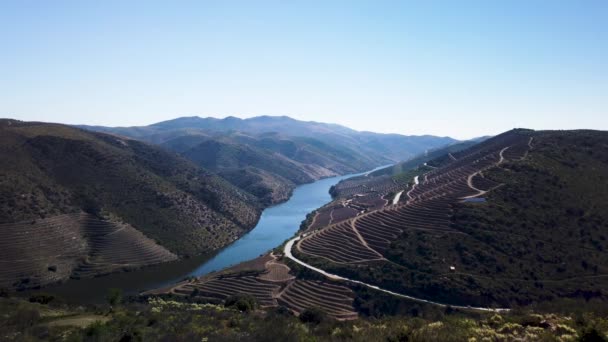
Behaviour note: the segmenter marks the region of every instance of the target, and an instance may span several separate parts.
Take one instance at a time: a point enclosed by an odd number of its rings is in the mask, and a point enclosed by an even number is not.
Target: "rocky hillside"
[[[152,243],[165,250],[164,256],[154,262],[165,261],[177,255],[195,254],[213,250],[226,245],[255,225],[262,207],[255,197],[172,152],[141,142],[56,124],[22,122],[14,120],[0,120],[0,127],[0,216],[0,241],[7,244],[14,240],[24,244],[16,249],[0,248],[1,261],[27,259],[37,249],[43,249],[42,253],[65,250],[64,263],[74,270],[89,261],[112,259],[97,258],[101,249],[112,246],[112,239],[108,239],[108,245],[96,246],[100,238],[90,239],[97,231],[79,216],[83,213],[109,227],[107,233],[127,226],[135,232],[127,236],[133,239],[133,244],[118,244],[113,252],[119,254],[135,246]],[[46,234],[56,240],[41,241],[28,238],[28,234]],[[70,245],[73,239],[83,246],[74,251],[62,245],[61,240]],[[69,214],[59,221],[53,218]],[[67,270],[61,278],[72,274]],[[139,259],[135,264],[142,266]]]
[[[293,188],[297,185],[311,182],[318,179],[343,173],[355,172],[355,168],[329,162],[324,163],[327,167],[319,165],[325,161],[314,155],[310,158],[317,157],[317,163],[311,163],[301,162],[294,159],[306,159],[302,155],[307,153],[313,155],[313,151],[294,152],[297,156],[290,158],[284,154],[262,145],[269,143],[281,144],[280,138],[269,137],[264,140],[239,135],[213,138],[185,136],[176,138],[165,143],[163,145],[180,153],[197,164],[205,167],[216,173],[235,185],[258,197],[263,203],[268,205],[286,200],[290,195]],[[196,141],[192,146],[184,146],[183,140]],[[294,142],[285,140],[285,145]],[[369,163],[359,167],[366,167],[372,163]]]

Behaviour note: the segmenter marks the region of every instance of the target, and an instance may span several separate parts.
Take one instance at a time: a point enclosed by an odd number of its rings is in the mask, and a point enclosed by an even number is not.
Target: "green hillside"
[[[296,185],[307,183],[326,177],[351,173],[372,168],[382,161],[365,157],[343,146],[331,146],[313,138],[301,137],[286,137],[277,133],[266,133],[256,136],[240,133],[210,136],[204,135],[190,135],[180,136],[163,143],[161,146],[174,150],[199,165],[216,173],[233,184],[258,197],[264,204],[268,205],[287,200]]]
[[[119,302],[110,309],[108,304],[95,307],[74,307],[62,304],[60,298],[37,295],[30,298],[33,302],[17,298],[0,298],[0,310],[7,314],[0,316],[0,339],[7,341],[241,341],[415,341],[422,342],[505,341],[608,341],[608,314],[605,309],[583,312],[578,309],[537,312],[525,310],[504,314],[489,313],[473,314],[451,309],[425,308],[415,304],[386,300],[392,304],[399,304],[411,312],[406,316],[365,318],[349,321],[334,321],[312,307],[305,316],[296,317],[284,309],[274,309],[263,312],[252,309],[245,300],[228,306],[152,298],[146,302]]]
[[[62,125],[1,120],[0,125],[0,155],[3,162],[0,166],[0,223],[40,219],[66,213],[85,211],[107,218],[124,221],[179,255],[197,254],[222,247],[255,225],[262,207],[254,197],[213,174],[174,154],[148,144],[105,134],[90,132]]]
[[[378,166],[390,164],[428,150],[454,142],[452,138],[428,136],[408,136],[355,131],[339,125],[300,121],[287,117],[260,116],[248,119],[229,117],[223,119],[192,117],[184,117],[140,127],[119,127],[79,126],[86,129],[115,134],[157,144],[181,154],[195,163],[216,173],[233,184],[254,195],[267,205],[286,200],[295,186],[326,177],[366,171]]]
[[[447,156],[447,153],[453,153],[464,150],[484,140],[483,138],[481,139],[477,139],[469,140],[452,144],[425,152],[407,160],[386,168],[378,170],[370,174],[371,177],[386,175],[396,176],[437,158]]]
[[[402,206],[394,210],[409,218],[394,226],[404,231],[381,252],[386,259],[359,263],[336,263],[326,259],[300,253],[300,257],[325,270],[395,291],[450,304],[506,307],[551,301],[567,297],[606,300],[608,284],[608,185],[608,133],[597,131],[539,131],[515,130],[456,153],[450,158],[440,157],[427,164],[441,166],[429,172],[440,179],[427,184],[421,175],[419,189],[412,192],[412,196],[422,196],[418,204]],[[474,193],[466,184],[467,176],[478,157],[498,161],[498,153],[484,150],[504,152],[505,161],[484,171],[472,178],[473,186],[489,190],[481,196],[481,202],[465,202],[460,197]],[[368,217],[381,217],[379,225],[388,225],[399,217],[391,212]],[[434,190],[434,184],[447,184],[440,190]]]

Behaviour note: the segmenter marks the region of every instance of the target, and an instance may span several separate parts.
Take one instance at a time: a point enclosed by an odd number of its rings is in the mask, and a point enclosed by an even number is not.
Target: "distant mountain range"
[[[458,141],[449,137],[423,136],[409,136],[356,131],[340,125],[296,120],[286,116],[260,116],[247,119],[228,117],[223,119],[192,117],[183,117],[146,126],[126,127],[77,126],[86,129],[128,137],[159,145],[176,152],[219,175],[233,184],[256,196],[265,204],[272,204],[286,200],[295,186],[326,177],[364,171],[381,165],[392,164],[429,150],[452,144]]]

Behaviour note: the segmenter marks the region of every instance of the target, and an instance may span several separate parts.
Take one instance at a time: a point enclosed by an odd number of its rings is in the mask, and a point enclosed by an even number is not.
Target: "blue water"
[[[329,190],[331,186],[337,184],[340,180],[363,174],[361,173],[323,179],[309,184],[302,185],[296,188],[292,196],[287,202],[268,208],[264,210],[258,223],[254,229],[224,249],[220,253],[191,272],[188,276],[199,276],[231,266],[257,257],[280,245],[294,235],[299,229],[301,222],[305,219],[307,214],[331,201]]]
[[[331,186],[337,184],[340,180],[367,173],[360,173],[323,179],[310,184],[298,186],[289,200],[284,203],[268,208],[264,210],[256,227],[236,241],[213,256],[203,255],[194,258],[181,260],[148,267],[130,272],[111,274],[103,277],[73,280],[45,288],[45,292],[53,293],[69,301],[76,303],[91,303],[104,302],[107,293],[110,288],[121,288],[126,295],[136,294],[142,291],[162,287],[173,284],[189,276],[199,276],[231,266],[257,257],[280,245],[294,235],[299,229],[301,222],[305,219],[307,214],[331,201],[329,190]]]

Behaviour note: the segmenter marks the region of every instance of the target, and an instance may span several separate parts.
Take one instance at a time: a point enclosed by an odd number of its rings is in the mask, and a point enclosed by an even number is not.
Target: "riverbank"
[[[253,259],[281,245],[296,233],[307,214],[332,200],[329,191],[330,187],[344,179],[364,174],[367,172],[326,178],[296,187],[288,201],[264,209],[256,226],[232,243],[213,253],[198,256],[173,262],[150,266],[129,272],[115,273],[100,277],[84,279],[72,279],[64,283],[49,286],[39,290],[31,290],[23,293],[44,292],[54,294],[74,303],[95,303],[104,302],[106,294],[110,288],[120,288],[125,295],[135,295],[143,291],[171,285],[189,277],[197,277],[235,265],[241,262]]]

